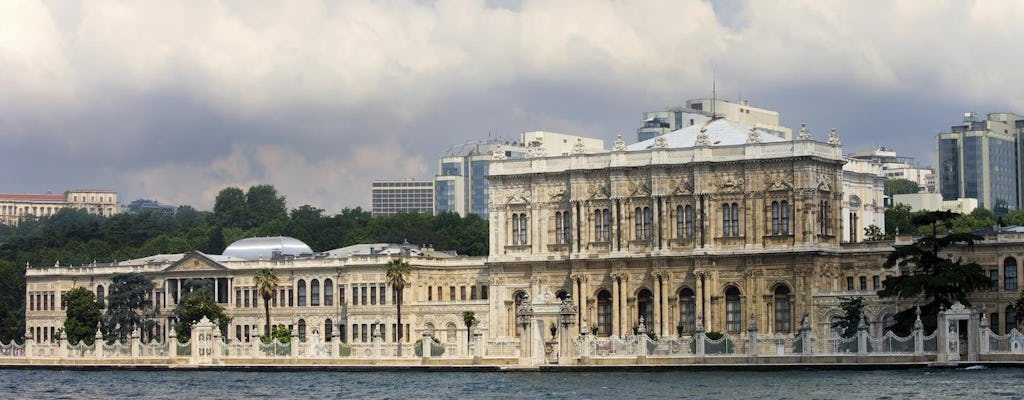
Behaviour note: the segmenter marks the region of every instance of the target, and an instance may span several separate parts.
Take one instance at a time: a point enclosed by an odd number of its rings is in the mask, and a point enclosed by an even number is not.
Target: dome
[[[224,250],[223,255],[247,260],[266,259],[270,259],[285,256],[311,256],[313,253],[312,249],[305,243],[297,239],[289,237],[277,236],[279,237],[258,237],[242,239],[232,243]]]

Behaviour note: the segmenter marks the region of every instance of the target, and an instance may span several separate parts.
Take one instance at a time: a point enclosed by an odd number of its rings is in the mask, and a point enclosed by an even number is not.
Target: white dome
[[[266,259],[270,259],[283,256],[291,256],[296,257],[301,256],[312,255],[313,251],[308,245],[297,239],[289,237],[277,236],[279,237],[259,237],[242,239],[232,243],[224,250],[223,255],[247,260]]]

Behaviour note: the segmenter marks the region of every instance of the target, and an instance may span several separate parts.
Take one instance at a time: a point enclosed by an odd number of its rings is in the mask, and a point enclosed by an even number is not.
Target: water
[[[811,371],[804,370],[760,372],[735,371],[597,372],[312,372],[156,371],[107,370],[99,371],[0,370],[0,398],[61,399],[132,398],[157,399],[274,398],[330,399],[334,398],[387,399],[457,398],[462,399],[494,398],[555,399],[641,399],[660,398],[697,399],[929,399],[962,398],[991,399],[1024,399],[1024,369],[997,369],[973,370]]]

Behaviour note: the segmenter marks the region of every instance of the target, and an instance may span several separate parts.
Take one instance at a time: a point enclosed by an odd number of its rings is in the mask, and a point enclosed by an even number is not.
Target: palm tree
[[[398,344],[397,353],[398,358],[402,356],[402,351],[403,328],[401,316],[401,306],[403,299],[403,289],[407,286],[409,277],[411,272],[411,266],[403,259],[400,258],[389,261],[386,267],[386,281],[392,287],[396,294],[397,322],[397,340]]]
[[[270,306],[270,301],[276,296],[279,286],[279,279],[273,269],[268,268],[259,269],[253,279],[256,289],[262,298],[265,310],[266,325],[265,326],[265,336],[271,336],[271,331]]]

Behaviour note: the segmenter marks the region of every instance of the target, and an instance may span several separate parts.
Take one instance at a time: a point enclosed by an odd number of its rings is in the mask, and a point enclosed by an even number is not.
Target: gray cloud
[[[720,96],[778,110],[790,128],[806,121],[819,138],[838,127],[848,152],[883,144],[928,163],[933,159],[934,133],[957,121],[962,111],[1024,111],[1023,89],[1012,83],[1024,78],[1015,49],[1023,31],[1024,5],[1016,2],[926,3],[915,2],[701,1],[658,0],[630,2],[569,0],[556,2],[447,0],[395,2],[145,2],[129,4],[100,1],[78,2],[0,1],[0,150],[0,170],[7,171],[1,192],[32,192],[89,187],[119,190],[127,201],[141,196],[209,208],[217,191],[228,185],[275,184],[294,208],[307,202],[334,212],[345,206],[368,206],[371,179],[432,176],[437,159],[450,145],[491,135],[511,137],[528,130],[553,130],[614,140],[616,133],[632,140],[642,112],[681,104],[689,98],[710,96],[713,70]]]

